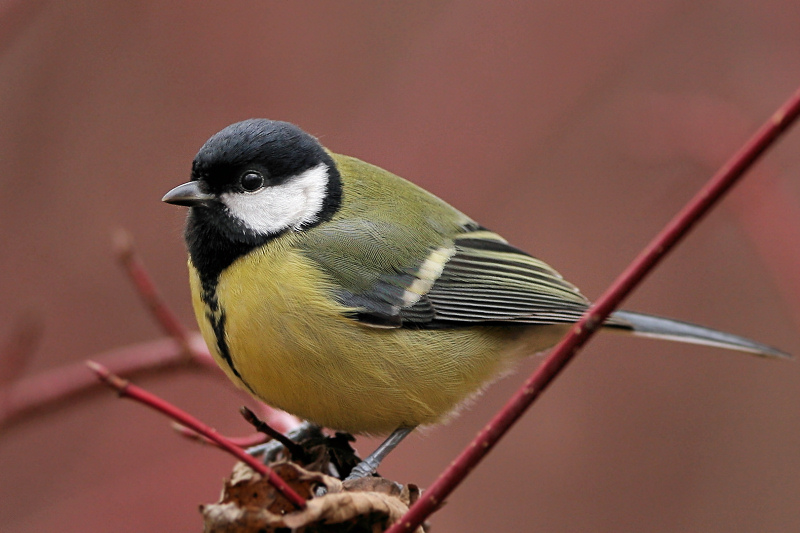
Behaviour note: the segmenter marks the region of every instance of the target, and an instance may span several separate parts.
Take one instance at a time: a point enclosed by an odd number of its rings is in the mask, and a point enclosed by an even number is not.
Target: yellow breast
[[[189,262],[194,309],[202,333],[217,361],[232,380],[269,404],[323,426],[355,433],[385,433],[402,426],[414,426],[438,421],[500,372],[509,360],[509,354],[520,342],[524,328],[474,327],[467,329],[382,329],[365,326],[343,315],[348,310],[332,299],[332,289],[324,275],[296,251],[286,248],[280,254],[267,245],[236,261],[221,274],[216,289],[218,313],[224,313],[224,342],[240,380],[221,354],[211,319],[213,312],[201,297],[199,275]],[[535,345],[525,344],[523,351],[530,353],[550,345],[561,333],[560,328],[546,339],[537,336]]]

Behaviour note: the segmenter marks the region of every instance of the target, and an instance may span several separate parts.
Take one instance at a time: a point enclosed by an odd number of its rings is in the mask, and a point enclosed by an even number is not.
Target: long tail
[[[613,329],[626,330],[635,335],[724,348],[737,351],[746,352],[765,357],[786,358],[792,358],[789,354],[775,348],[736,335],[715,330],[689,323],[636,312],[622,311],[617,311],[610,316],[614,319],[606,327]]]

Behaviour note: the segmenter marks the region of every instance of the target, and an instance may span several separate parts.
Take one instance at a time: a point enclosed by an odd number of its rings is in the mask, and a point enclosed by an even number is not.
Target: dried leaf
[[[377,477],[369,477],[345,483],[324,474],[308,471],[290,462],[272,465],[278,475],[284,479],[300,494],[309,499],[306,509],[298,511],[288,507],[269,484],[256,473],[243,464],[237,464],[230,478],[226,483],[220,501],[215,504],[201,506],[206,533],[267,533],[287,528],[299,533],[362,532],[376,533],[384,530],[407,512],[409,504],[418,498],[420,490],[413,486],[402,488],[392,481]],[[324,496],[311,497],[321,486],[326,492]],[[419,527],[415,533],[423,533],[423,529]]]

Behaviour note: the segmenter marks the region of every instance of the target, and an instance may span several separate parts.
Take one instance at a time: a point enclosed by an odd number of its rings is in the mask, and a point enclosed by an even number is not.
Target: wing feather
[[[349,315],[365,324],[381,327],[461,327],[473,323],[548,324],[573,322],[587,309],[589,302],[577,289],[547,264],[510,245],[500,236],[482,227],[439,199],[408,182],[370,165],[351,158],[335,156],[343,178],[343,193],[348,199],[348,211],[341,211],[330,220],[305,231],[304,251],[329,278],[337,299],[346,307],[355,310]],[[404,217],[398,219],[394,209],[403,209]],[[373,198],[386,198],[386,203],[375,203]]]
[[[477,231],[466,232],[455,239],[455,254],[446,264],[439,278],[427,294],[435,312],[435,321],[439,327],[450,321],[461,325],[465,322],[498,322],[528,324],[570,323],[576,321],[589,305],[588,300],[571,284],[545,263],[508,244],[497,235],[481,228]]]

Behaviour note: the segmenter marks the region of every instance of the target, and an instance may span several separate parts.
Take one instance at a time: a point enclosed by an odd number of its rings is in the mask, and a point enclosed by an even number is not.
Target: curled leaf
[[[298,511],[280,504],[281,498],[277,498],[275,490],[259,475],[241,463],[236,465],[230,479],[226,482],[219,502],[201,506],[207,533],[237,533],[262,532],[267,533],[287,528],[300,533],[335,532],[365,532],[374,533],[382,531],[401,518],[408,508],[419,496],[419,490],[414,486],[400,488],[398,484],[380,477],[370,477],[345,483],[333,477],[306,470],[294,463],[283,462],[271,466],[299,495],[309,498],[306,510]],[[422,533],[424,529],[418,528],[415,533]],[[310,497],[325,492],[322,496]]]

